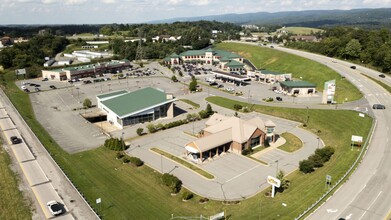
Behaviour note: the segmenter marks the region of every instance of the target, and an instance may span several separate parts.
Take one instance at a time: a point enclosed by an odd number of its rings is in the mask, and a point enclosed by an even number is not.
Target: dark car
[[[282,101],[282,98],[280,97],[276,97],[277,102],[278,101]]]
[[[56,86],[52,85],[48,86],[52,89],[56,89]]]
[[[43,78],[42,81],[48,81],[48,78]]]
[[[219,88],[223,88],[225,86],[222,84],[220,84],[216,87]]]
[[[33,85],[36,87],[40,87],[40,85],[38,84]]]
[[[209,85],[211,86],[215,86],[219,84],[216,82],[210,82]]]
[[[28,92],[30,92],[30,90],[26,88],[27,89],[23,89],[23,91]]]
[[[384,105],[380,104],[374,104],[373,107],[373,109],[386,109],[386,107]]]
[[[356,66],[350,66],[351,69],[356,69]]]
[[[18,144],[22,142],[22,139],[19,138],[15,136],[11,136],[10,139],[11,143],[14,144]]]
[[[387,77],[383,74],[380,74],[379,77],[383,78]]]

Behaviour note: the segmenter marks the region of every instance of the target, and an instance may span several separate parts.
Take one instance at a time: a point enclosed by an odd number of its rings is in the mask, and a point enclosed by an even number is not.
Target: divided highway
[[[382,73],[359,66],[354,70],[350,68],[353,64],[323,56],[295,50],[280,47],[276,47],[276,49],[301,56],[318,62],[326,65],[344,76],[356,86],[364,94],[365,98],[369,103],[368,110],[371,115],[375,117],[376,121],[376,125],[373,136],[368,146],[368,149],[364,158],[357,169],[342,187],[325,203],[308,218],[316,220],[345,219],[367,220],[380,219],[386,219],[391,207],[391,182],[389,170],[391,166],[391,150],[388,149],[390,142],[391,132],[389,128],[391,124],[391,113],[389,110],[391,107],[391,96],[387,91],[371,80],[361,74],[362,73],[390,84],[390,79],[381,79],[378,75]],[[386,105],[386,110],[376,110],[371,112],[370,106],[378,103]]]

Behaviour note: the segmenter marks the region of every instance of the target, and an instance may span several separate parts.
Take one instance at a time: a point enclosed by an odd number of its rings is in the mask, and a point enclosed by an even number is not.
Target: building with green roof
[[[67,67],[56,69],[46,70],[42,70],[42,77],[54,80],[69,80],[87,77],[99,74],[110,72],[115,72],[119,70],[123,70],[127,68],[131,67],[130,61],[125,59],[121,60],[114,60],[107,62],[99,63],[84,65]]]
[[[280,82],[281,89],[290,95],[311,95],[316,93],[316,85],[312,83],[304,81],[283,81],[285,82]]]
[[[287,81],[292,80],[292,74],[290,73],[285,73],[277,72],[263,69],[259,69],[255,71],[255,76],[259,78],[260,81],[267,83],[273,83]]]
[[[98,108],[107,114],[107,121],[116,126],[122,129],[124,126],[153,121],[160,118],[174,118],[174,102],[176,100],[173,96],[155,88],[148,87],[131,92],[125,90],[117,91],[97,96]]]
[[[244,69],[243,58],[238,54],[223,50],[214,50],[213,48],[209,48],[205,50],[189,50],[177,55],[179,58],[173,57],[172,58],[173,54],[163,59],[164,63],[172,65],[183,63],[206,64],[218,64],[221,69],[228,71],[239,71]]]

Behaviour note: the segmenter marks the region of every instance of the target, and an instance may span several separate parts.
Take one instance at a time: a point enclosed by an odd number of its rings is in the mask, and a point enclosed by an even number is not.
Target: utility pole
[[[143,57],[142,39],[142,28],[139,28],[138,31],[139,42],[138,45],[136,52],[135,61],[140,61],[141,64]]]

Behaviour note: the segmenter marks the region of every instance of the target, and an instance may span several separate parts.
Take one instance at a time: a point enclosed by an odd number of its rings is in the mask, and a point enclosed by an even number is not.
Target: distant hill
[[[268,25],[298,26],[309,27],[320,27],[340,25],[347,25],[364,26],[369,28],[386,27],[391,28],[391,8],[381,8],[379,9],[363,9],[341,10],[319,10],[297,11],[276,12],[274,13],[263,12],[239,14],[230,14],[195,17],[189,17],[175,18],[149,22],[150,23],[171,23],[181,21],[213,20],[223,22],[231,22],[240,25],[245,24]]]

